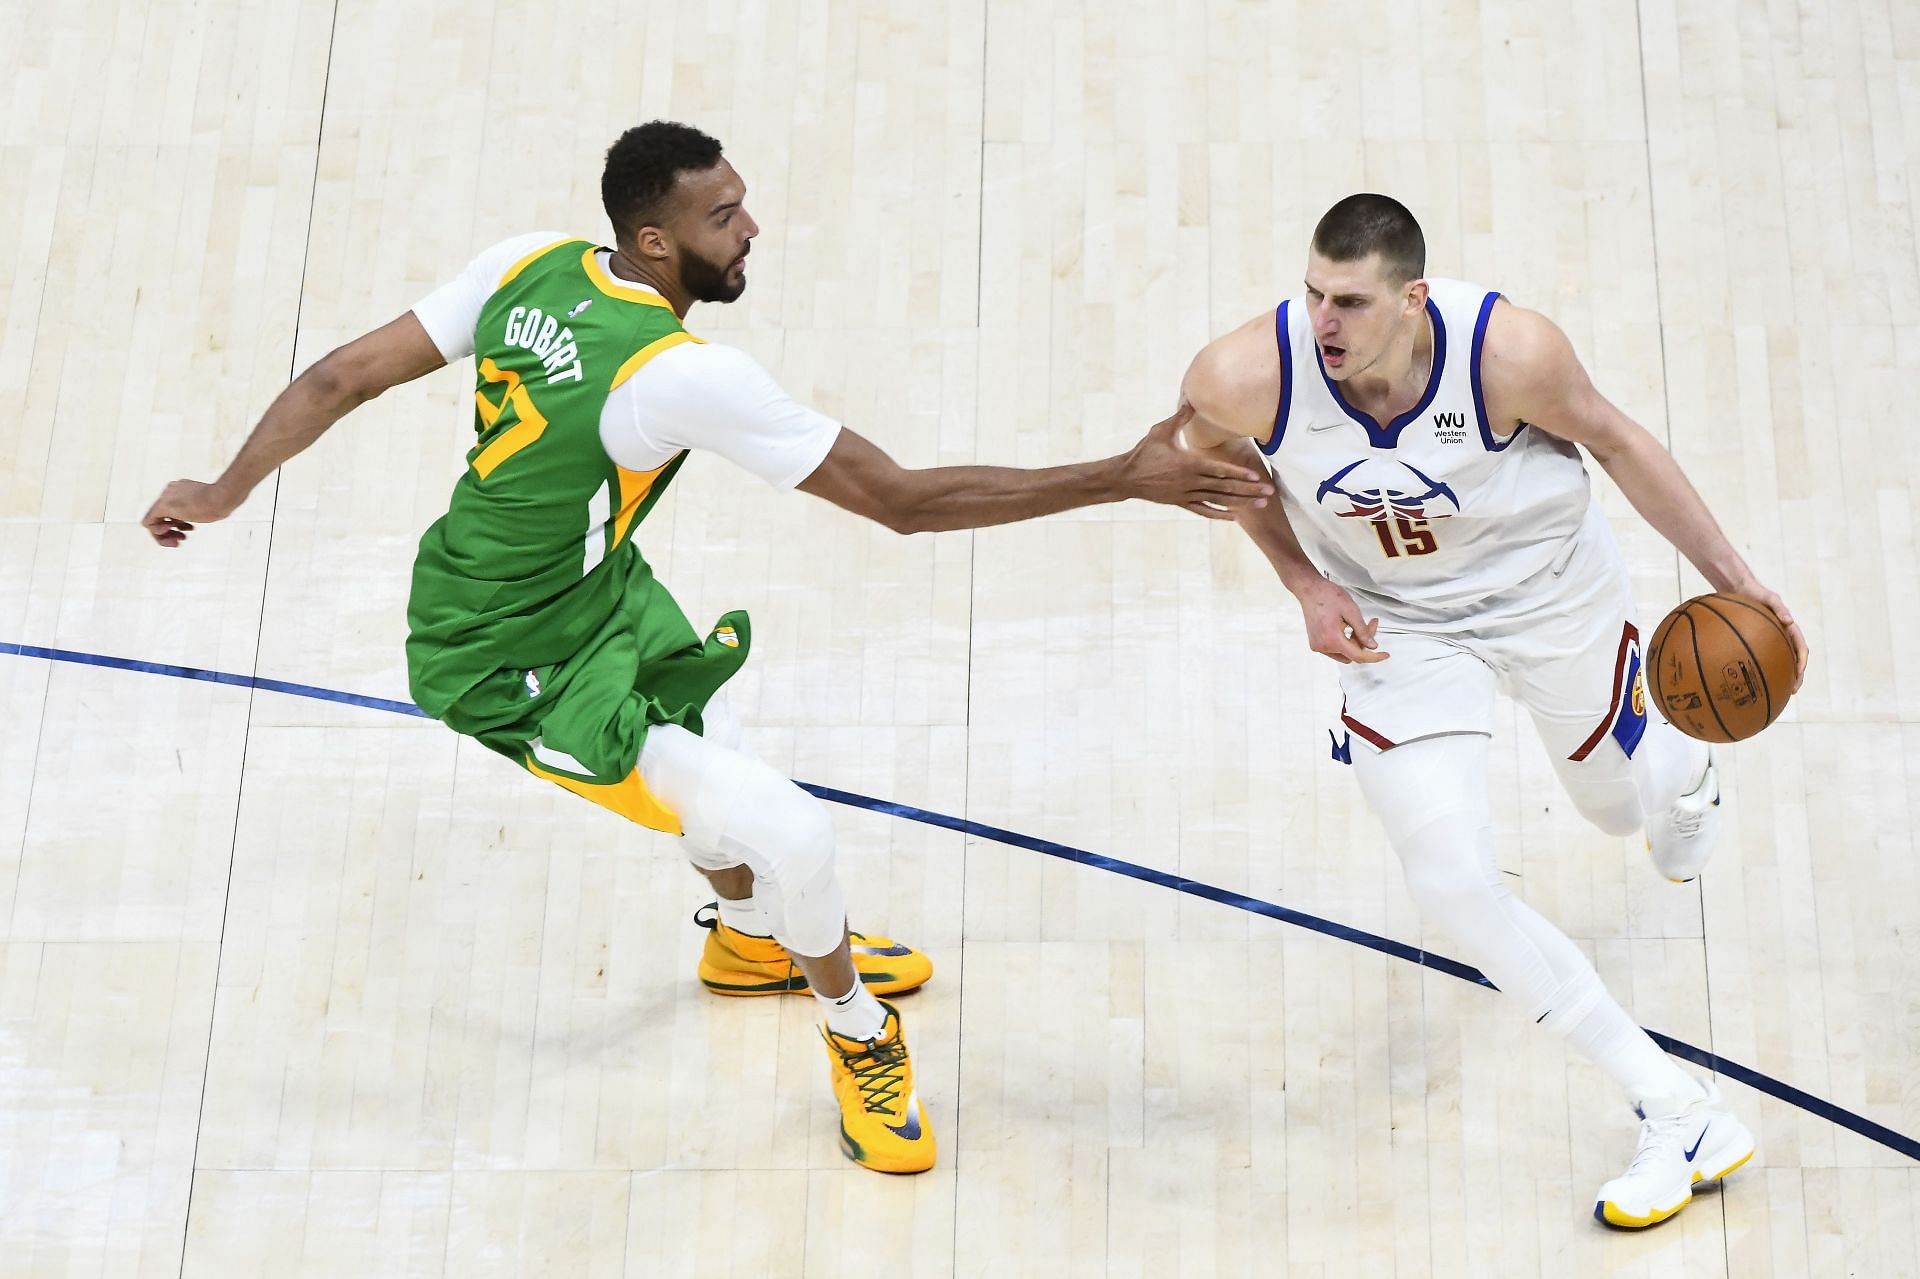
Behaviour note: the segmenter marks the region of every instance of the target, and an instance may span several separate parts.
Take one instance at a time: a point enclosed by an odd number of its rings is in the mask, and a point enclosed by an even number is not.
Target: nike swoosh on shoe
[[[885,1125],[890,1132],[906,1140],[918,1140],[923,1132],[917,1093],[910,1094],[907,1108],[906,1123],[897,1126],[890,1124]]]

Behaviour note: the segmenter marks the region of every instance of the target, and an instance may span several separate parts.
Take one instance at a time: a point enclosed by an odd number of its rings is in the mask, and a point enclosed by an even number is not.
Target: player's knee
[[[1452,932],[1457,937],[1464,933],[1470,937],[1477,924],[1496,904],[1492,891],[1466,858],[1434,858],[1415,861],[1404,866],[1407,890],[1423,918]]]
[[[802,889],[833,873],[835,843],[831,817],[821,801],[769,767],[757,765],[751,782],[737,793],[732,818],[727,824],[723,847],[733,851],[784,890]]]
[[[791,793],[785,806],[784,835],[788,848],[784,857],[785,879],[797,885],[806,885],[834,872],[836,843],[831,817],[824,803],[792,782],[786,781]]]
[[[1638,797],[1630,791],[1623,799],[1601,799],[1594,797],[1575,796],[1575,805],[1586,819],[1605,834],[1613,836],[1631,835],[1642,828],[1643,818]]]
[[[1618,836],[1631,834],[1641,828],[1643,815],[1639,792],[1632,778],[1624,767],[1609,772],[1593,768],[1585,769],[1570,765],[1562,771],[1563,789],[1584,819],[1608,835]]]

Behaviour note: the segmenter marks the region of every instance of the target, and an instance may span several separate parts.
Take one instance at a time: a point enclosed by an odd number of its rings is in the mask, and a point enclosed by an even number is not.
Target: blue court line
[[[963,833],[1124,876],[1273,919],[1422,966],[1491,989],[1493,985],[1478,969],[1433,952],[1210,884],[991,825],[816,784],[797,783],[822,800]],[[425,713],[411,703],[259,677],[0,641],[0,653],[249,688],[426,718]],[[1653,1030],[1646,1031],[1667,1053],[1716,1072],[1855,1133],[1920,1163],[1919,1141],[1742,1064]]]

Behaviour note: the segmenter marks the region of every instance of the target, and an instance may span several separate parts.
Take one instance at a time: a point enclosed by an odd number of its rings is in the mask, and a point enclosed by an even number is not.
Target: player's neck
[[[1423,397],[1432,374],[1434,339],[1430,318],[1423,311],[1404,333],[1398,336],[1373,366],[1343,383],[1340,389],[1351,404],[1366,411],[1383,410],[1392,415],[1412,406]]]
[[[678,318],[684,319],[693,299],[686,291],[644,260],[628,253],[624,249],[615,248],[610,256],[609,269],[616,278],[632,283],[644,284],[660,294],[669,304]]]

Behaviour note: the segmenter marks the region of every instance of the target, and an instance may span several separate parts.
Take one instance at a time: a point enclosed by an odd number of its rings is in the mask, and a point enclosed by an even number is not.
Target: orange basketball
[[[1646,668],[1654,700],[1665,716],[1685,734],[1703,741],[1722,743],[1742,740],[1757,734],[1782,712],[1794,686],[1796,667],[1793,645],[1784,626],[1767,606],[1744,596],[1716,593],[1688,599],[1668,614],[1652,636]]]

